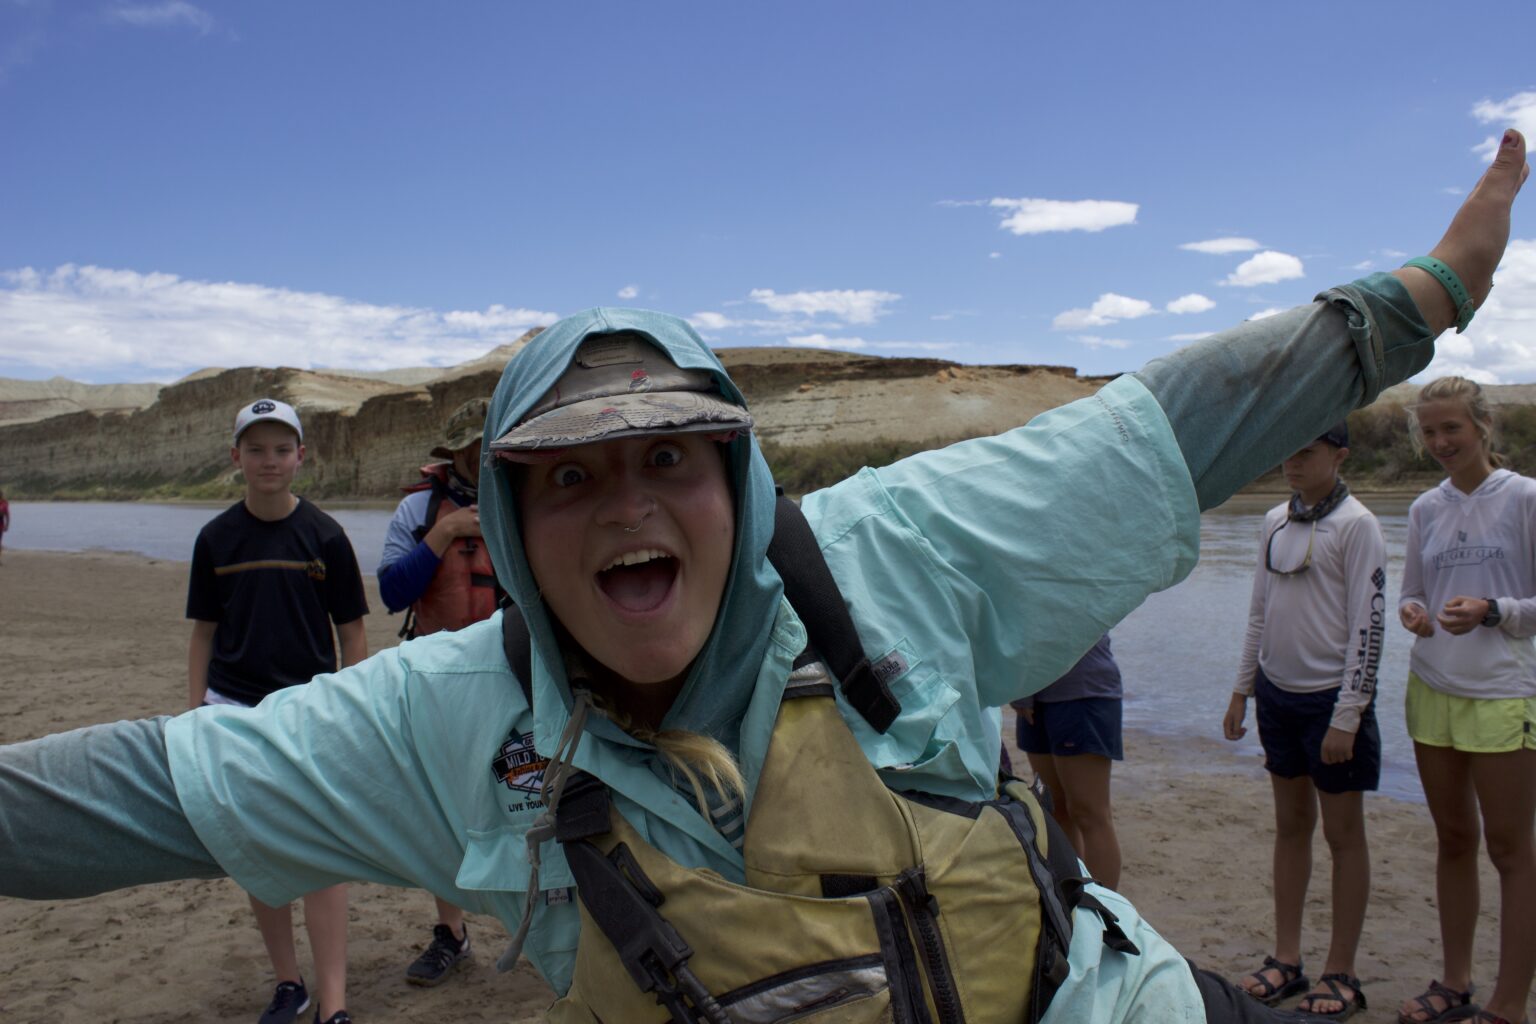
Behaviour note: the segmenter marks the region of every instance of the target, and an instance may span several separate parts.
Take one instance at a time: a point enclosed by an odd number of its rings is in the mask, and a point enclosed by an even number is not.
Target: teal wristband
[[[1456,308],[1457,318],[1455,324],[1457,334],[1462,333],[1470,323],[1475,311],[1470,295],[1457,274],[1445,262],[1433,257],[1423,256],[1411,259],[1404,263],[1403,267],[1415,267],[1427,271],[1446,288]]]

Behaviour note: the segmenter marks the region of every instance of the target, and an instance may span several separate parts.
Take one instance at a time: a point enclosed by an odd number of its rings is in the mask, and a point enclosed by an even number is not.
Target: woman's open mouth
[[[625,553],[596,574],[597,585],[607,598],[625,612],[640,613],[652,611],[660,607],[671,592],[681,563],[676,558],[658,549],[651,548]]]

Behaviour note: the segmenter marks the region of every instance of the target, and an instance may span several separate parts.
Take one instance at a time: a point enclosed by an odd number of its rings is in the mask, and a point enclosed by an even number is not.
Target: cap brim
[[[627,437],[658,434],[751,430],[753,417],[742,407],[711,394],[691,391],[667,391],[595,398],[562,407],[520,424],[490,444],[491,451],[518,451],[568,447]]]
[[[462,450],[480,442],[483,437],[483,432],[476,432],[472,436],[461,438],[449,438],[446,443],[434,447],[429,453],[431,457],[451,461],[455,456],[456,452]],[[455,440],[460,443],[454,445]]]

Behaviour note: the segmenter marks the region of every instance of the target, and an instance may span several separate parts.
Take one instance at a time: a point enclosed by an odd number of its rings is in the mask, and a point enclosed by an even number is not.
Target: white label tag
[[[888,684],[893,680],[905,674],[909,669],[908,661],[898,648],[874,663],[871,667],[873,674],[881,683]]]
[[[564,887],[562,888],[547,890],[545,893],[545,903],[549,906],[571,903],[572,891],[570,887]]]

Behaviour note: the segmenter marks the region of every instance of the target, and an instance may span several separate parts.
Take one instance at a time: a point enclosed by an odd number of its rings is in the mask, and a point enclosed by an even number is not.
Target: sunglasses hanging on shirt
[[[1335,510],[1349,495],[1348,486],[1340,478],[1329,495],[1310,508],[1303,506],[1299,492],[1292,495],[1285,520],[1267,538],[1265,552],[1265,567],[1268,572],[1282,576],[1292,576],[1300,574],[1310,569],[1317,522]],[[1299,566],[1289,569],[1279,569],[1273,564],[1272,553],[1274,540],[1278,533],[1293,522],[1310,523],[1311,527],[1304,557]]]

